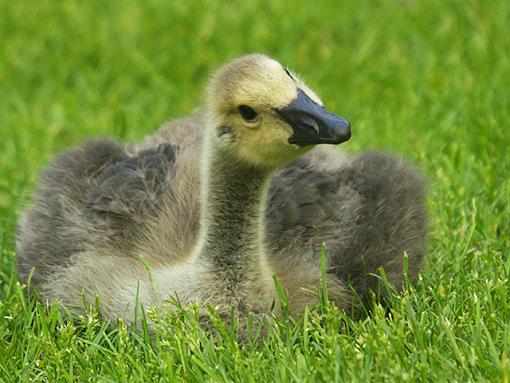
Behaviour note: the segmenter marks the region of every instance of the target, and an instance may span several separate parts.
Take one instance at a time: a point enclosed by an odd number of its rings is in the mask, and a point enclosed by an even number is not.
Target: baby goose
[[[390,281],[399,288],[403,279],[403,253],[409,253],[409,276],[414,279],[420,267],[425,247],[425,211],[423,201],[423,180],[408,166],[385,154],[367,153],[350,160],[333,149],[310,151],[317,144],[338,144],[350,139],[350,125],[346,120],[327,111],[318,97],[298,77],[267,56],[256,54],[242,57],[222,67],[210,80],[205,114],[172,122],[137,146],[126,146],[111,140],[91,141],[60,155],[43,174],[32,204],[20,221],[17,244],[17,262],[20,279],[26,283],[28,276],[48,300],[60,299],[67,307],[82,310],[84,296],[90,302],[100,295],[102,314],[108,318],[133,319],[134,302],[159,305],[176,295],[182,303],[214,304],[221,313],[228,313],[233,306],[240,312],[267,312],[278,297],[272,277],[275,273],[287,291],[289,308],[297,314],[316,302],[316,295],[310,294],[320,283],[320,247],[324,241],[327,248],[327,281],[330,295],[341,308],[349,309],[354,301],[349,283],[360,297],[377,287],[376,271],[383,266]]]

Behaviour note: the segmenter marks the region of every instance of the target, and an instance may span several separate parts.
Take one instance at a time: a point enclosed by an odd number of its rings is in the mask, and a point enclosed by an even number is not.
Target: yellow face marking
[[[207,103],[211,127],[229,126],[232,130],[232,139],[225,138],[220,144],[237,154],[239,158],[256,165],[268,167],[277,167],[303,153],[307,150],[288,143],[288,139],[294,134],[291,127],[276,114],[275,109],[281,109],[291,104],[297,97],[298,88],[303,90],[313,100],[322,105],[320,99],[296,76],[290,77],[280,63],[264,55],[255,54],[242,57],[222,67],[212,78],[209,84]],[[245,121],[240,114],[238,108],[242,105],[247,105],[258,113],[257,119],[253,122]]]

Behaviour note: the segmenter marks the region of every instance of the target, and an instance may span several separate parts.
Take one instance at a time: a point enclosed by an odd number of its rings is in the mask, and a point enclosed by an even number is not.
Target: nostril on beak
[[[289,124],[293,131],[293,135],[288,139],[288,143],[302,145],[331,144],[338,144],[350,139],[350,125],[348,121],[339,116],[328,111],[323,106],[318,104],[311,99],[299,88],[297,98],[291,104],[286,107],[276,110],[280,116]]]
[[[316,120],[309,116],[304,115],[302,119],[303,127],[304,127],[312,132],[313,132],[318,135],[319,135],[320,131],[319,126]]]

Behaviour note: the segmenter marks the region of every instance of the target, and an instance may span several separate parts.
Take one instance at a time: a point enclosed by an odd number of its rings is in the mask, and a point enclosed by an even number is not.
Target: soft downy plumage
[[[401,290],[404,279],[404,253],[408,258],[408,278],[415,281],[422,262],[426,245],[426,214],[424,204],[424,182],[417,169],[386,153],[366,152],[351,158],[330,145],[314,145],[341,142],[350,138],[349,124],[341,118],[326,111],[320,99],[294,74],[267,56],[255,54],[242,57],[220,68],[209,82],[205,109],[193,116],[168,122],[157,132],[139,144],[123,144],[113,140],[89,141],[58,156],[43,173],[32,202],[19,223],[17,246],[18,274],[24,283],[30,275],[31,281],[48,301],[61,300],[65,306],[79,313],[83,308],[83,295],[91,304],[99,294],[102,313],[106,318],[132,320],[136,299],[144,306],[159,305],[176,295],[182,303],[212,304],[224,315],[233,307],[239,312],[268,312],[278,299],[273,280],[274,273],[286,291],[290,310],[297,314],[318,302],[316,292],[321,282],[320,257],[323,243],[326,249],[329,297],[344,310],[357,310],[357,303],[378,287],[378,269],[383,268],[390,283]]]

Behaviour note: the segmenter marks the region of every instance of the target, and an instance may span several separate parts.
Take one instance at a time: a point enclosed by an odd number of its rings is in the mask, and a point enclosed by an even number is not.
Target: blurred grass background
[[[87,376],[104,381],[161,379],[208,380],[252,379],[302,380],[406,380],[509,381],[510,327],[510,207],[509,154],[510,134],[510,1],[434,0],[320,1],[256,0],[244,2],[188,1],[0,1],[0,351],[0,372],[6,380],[81,380]],[[400,153],[422,166],[430,181],[430,251],[421,282],[407,296],[396,297],[390,317],[380,315],[357,322],[347,320],[348,330],[333,331],[327,319],[313,327],[318,334],[327,333],[311,346],[300,322],[295,329],[288,323],[281,325],[289,331],[249,351],[229,345],[207,356],[209,343],[189,344],[195,362],[186,361],[187,353],[165,350],[146,352],[143,343],[96,325],[94,334],[104,334],[97,344],[104,346],[109,336],[130,345],[126,352],[112,346],[112,352],[83,359],[61,356],[65,348],[52,340],[67,324],[53,314],[54,331],[40,324],[46,311],[21,295],[14,269],[14,231],[16,218],[29,199],[40,170],[56,152],[91,137],[108,135],[134,141],[155,130],[166,119],[191,113],[201,102],[203,87],[210,72],[232,57],[255,51],[269,54],[298,72],[317,91],[329,108],[348,118],[353,124],[353,137],[342,149],[353,152],[368,148],[380,148]],[[90,346],[84,333],[74,329],[69,334],[69,350],[86,354]],[[120,354],[128,365],[121,375]]]

